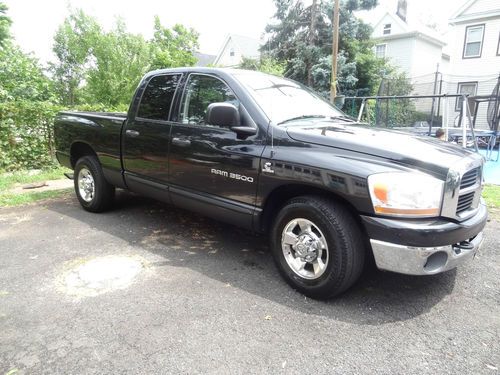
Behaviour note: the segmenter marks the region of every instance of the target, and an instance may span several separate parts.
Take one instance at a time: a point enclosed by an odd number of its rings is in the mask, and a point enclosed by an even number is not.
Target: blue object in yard
[[[490,184],[500,185],[500,160],[494,160],[497,158],[493,158],[493,160],[490,160],[485,163],[484,171],[484,175],[485,183]],[[486,155],[486,150],[482,150],[478,151],[484,156]],[[495,150],[497,151],[492,151],[495,152],[500,152],[500,150]]]

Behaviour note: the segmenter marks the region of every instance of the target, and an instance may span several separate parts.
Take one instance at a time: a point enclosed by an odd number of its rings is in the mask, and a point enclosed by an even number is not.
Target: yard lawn
[[[48,191],[26,190],[22,193],[13,193],[12,190],[18,186],[33,183],[65,179],[64,173],[69,172],[71,170],[61,167],[45,170],[43,170],[34,173],[33,171],[22,171],[0,174],[0,207],[22,205],[41,200],[58,197],[69,193],[72,189],[50,190]]]
[[[485,185],[483,191],[483,197],[488,207],[489,211],[489,217],[495,220],[500,221],[500,185]]]

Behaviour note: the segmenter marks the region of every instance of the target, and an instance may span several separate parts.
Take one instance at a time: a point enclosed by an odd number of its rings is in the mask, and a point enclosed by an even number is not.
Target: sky
[[[8,14],[13,21],[12,32],[17,42],[25,52],[33,52],[43,63],[54,59],[52,52],[52,42],[55,31],[72,9],[79,8],[98,19],[105,29],[111,29],[117,16],[124,19],[129,31],[143,34],[147,39],[153,35],[153,15],[159,15],[163,25],[170,27],[177,23],[193,28],[199,32],[200,51],[209,54],[217,54],[226,36],[231,33],[261,39],[266,25],[271,21],[275,10],[273,0],[110,0],[3,0],[9,8]],[[425,22],[436,23],[443,31],[446,27],[448,17],[466,0],[408,0],[408,11],[413,17]],[[371,22],[385,9],[395,11],[397,0],[379,0],[380,7],[376,10],[361,13],[362,18]],[[305,0],[306,4],[312,0]]]

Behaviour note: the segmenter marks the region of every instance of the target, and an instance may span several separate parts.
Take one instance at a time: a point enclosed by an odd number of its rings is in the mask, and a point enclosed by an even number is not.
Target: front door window
[[[238,107],[240,103],[231,90],[224,82],[217,78],[206,75],[200,75],[192,74],[189,78],[184,93],[181,106],[180,122],[184,124],[191,124],[204,125],[208,126],[205,121],[206,111],[209,104],[217,102],[228,102]]]

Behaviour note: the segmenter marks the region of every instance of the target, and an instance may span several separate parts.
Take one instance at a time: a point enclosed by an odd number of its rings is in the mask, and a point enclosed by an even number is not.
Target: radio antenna
[[[269,125],[271,128],[271,152],[270,157],[273,158],[274,156],[274,127],[270,121]]]

